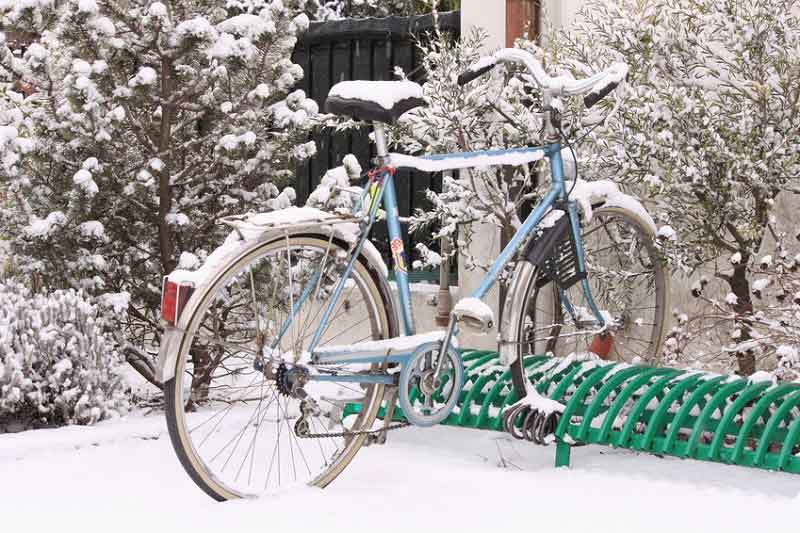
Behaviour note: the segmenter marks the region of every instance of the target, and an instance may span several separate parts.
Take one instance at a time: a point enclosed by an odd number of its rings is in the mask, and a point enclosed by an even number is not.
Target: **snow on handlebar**
[[[458,83],[462,85],[466,84],[487,72],[500,63],[515,63],[524,65],[540,88],[550,92],[554,96],[572,96],[583,95],[585,104],[588,109],[614,90],[626,77],[628,73],[628,66],[624,63],[615,63],[603,71],[590,77],[579,80],[566,76],[551,77],[547,74],[539,61],[530,53],[522,49],[510,48],[497,50],[493,55],[481,58],[458,77]]]

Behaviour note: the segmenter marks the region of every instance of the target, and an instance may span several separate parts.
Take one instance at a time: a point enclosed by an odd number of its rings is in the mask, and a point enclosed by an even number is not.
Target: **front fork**
[[[585,252],[581,235],[581,230],[580,221],[577,210],[577,205],[575,201],[568,201],[567,208],[575,250],[579,272],[586,274],[586,269]],[[594,300],[588,281],[588,278],[584,275],[580,281],[582,291],[588,305],[598,324],[600,330],[605,330],[608,326],[605,318],[600,311]],[[568,311],[576,322],[578,322],[574,307],[571,305],[564,289],[559,288],[559,296],[563,305]]]
[[[518,340],[521,336],[520,328],[524,327],[524,321],[520,319],[527,310],[527,302],[526,295],[529,285],[536,282],[537,266],[525,258],[521,258],[517,263],[505,301],[500,326],[499,354],[501,363],[507,367],[516,361],[519,355],[519,347]],[[567,211],[570,221],[570,228],[575,241],[578,266],[584,272],[586,268],[585,253],[580,233],[581,229],[574,202],[570,202],[567,206]],[[580,280],[582,290],[591,311],[598,325],[596,333],[600,334],[610,326],[596,304],[587,279]],[[558,293],[561,303],[573,319],[577,319],[577,313],[566,294],[564,290],[559,289]]]

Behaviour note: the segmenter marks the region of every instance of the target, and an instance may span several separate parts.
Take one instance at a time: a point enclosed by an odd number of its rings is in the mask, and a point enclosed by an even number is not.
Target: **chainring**
[[[441,343],[427,343],[418,347],[403,366],[398,383],[399,392],[398,401],[406,420],[417,426],[428,427],[439,423],[446,419],[455,407],[463,386],[464,376],[463,362],[458,351],[451,347],[445,352],[445,358],[438,384],[433,380]]]

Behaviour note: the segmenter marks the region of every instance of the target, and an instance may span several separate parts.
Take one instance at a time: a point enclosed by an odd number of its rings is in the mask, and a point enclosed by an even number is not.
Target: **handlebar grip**
[[[497,63],[490,63],[490,64],[474,70],[471,68],[464,72],[459,75],[457,80],[459,85],[463,86],[468,83],[481,76],[495,67]]]
[[[585,106],[587,109],[592,107],[615,89],[616,89],[620,82],[611,82],[598,91],[597,92],[593,91],[585,95],[583,99]]]

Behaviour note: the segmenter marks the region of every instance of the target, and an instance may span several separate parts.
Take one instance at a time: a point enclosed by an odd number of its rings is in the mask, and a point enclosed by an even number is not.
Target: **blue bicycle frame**
[[[394,182],[394,167],[383,167],[372,171],[367,186],[356,210],[360,212],[365,205],[369,214],[361,228],[361,235],[327,305],[309,346],[309,351],[313,355],[330,316],[340,296],[374,224],[378,218],[382,207],[385,213],[393,259],[393,267],[398,290],[403,331],[406,336],[415,334],[414,320],[408,276],[408,261],[404,250]],[[485,156],[497,157],[507,153],[539,155],[549,160],[551,172],[551,185],[541,202],[536,206],[490,267],[471,297],[482,299],[492,287],[500,273],[544,217],[555,205],[566,206],[576,248],[579,271],[585,271],[585,258],[576,203],[568,199],[564,174],[560,143],[552,143],[544,146],[506,150],[497,150],[424,156],[418,159],[441,162],[449,159],[462,161]],[[391,383],[391,377],[378,375],[338,376],[322,375],[311,379],[330,381],[353,381],[365,383]],[[590,309],[600,325],[606,324],[593,299],[588,282],[584,277],[580,283]],[[297,310],[311,291],[306,289],[300,296],[281,331],[287,329]],[[378,363],[386,361],[386,354],[377,354],[373,357],[359,357],[359,363]],[[392,361],[403,363],[413,352],[392,355]],[[573,308],[562,290],[561,297],[567,310],[574,316]],[[329,356],[324,362],[335,362],[335,356]],[[279,342],[280,336],[273,343]]]

